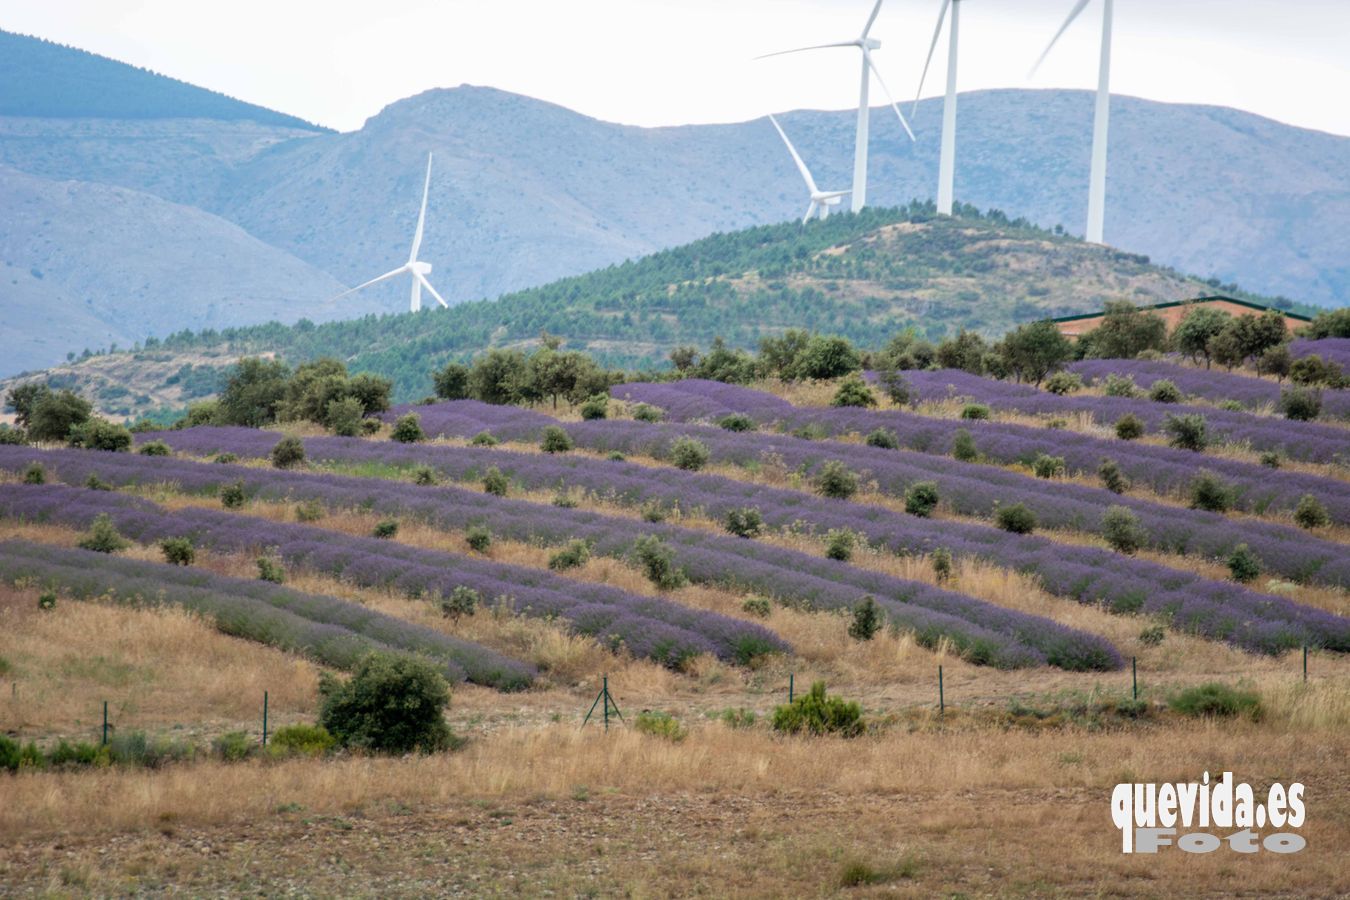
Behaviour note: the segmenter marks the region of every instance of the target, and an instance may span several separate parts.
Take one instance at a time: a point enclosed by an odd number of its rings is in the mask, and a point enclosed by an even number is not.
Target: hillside
[[[762,227],[712,237],[638,260],[503,297],[429,311],[287,327],[272,325],[171,335],[146,353],[103,356],[52,371],[62,381],[83,385],[91,396],[101,396],[109,384],[135,384],[137,395],[150,398],[137,409],[179,406],[187,399],[176,386],[158,381],[187,363],[219,365],[244,353],[275,353],[292,362],[327,355],[344,358],[352,367],[393,377],[400,399],[419,398],[430,391],[429,370],[451,359],[463,359],[487,347],[529,344],[545,330],[617,367],[660,366],[673,346],[691,343],[705,346],[718,336],[737,346],[754,347],[761,337],[797,327],[842,334],[864,346],[877,346],[897,331],[911,327],[933,338],[965,327],[996,336],[1014,323],[1098,308],[1108,299],[1125,298],[1141,304],[1195,297],[1210,289],[1206,283],[1151,264],[1144,258],[1092,245],[999,216],[981,217],[971,209],[959,219],[936,218],[923,208],[888,210],[873,208],[858,216],[838,214],[827,221]]]

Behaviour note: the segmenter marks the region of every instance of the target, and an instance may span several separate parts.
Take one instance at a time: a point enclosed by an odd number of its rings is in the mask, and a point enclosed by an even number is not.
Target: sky
[[[871,8],[869,0],[329,0],[0,0],[0,27],[80,47],[344,131],[355,129],[389,103],[431,88],[483,84],[548,100],[600,119],[645,126],[742,121],[776,111],[800,108],[841,109],[857,103],[857,55],[836,49],[753,62],[752,57],[779,50],[856,38]],[[1350,0],[1116,0],[1112,92],[1163,101],[1228,105],[1296,125],[1350,136]],[[1073,0],[958,0],[961,4],[960,91],[993,88],[1096,88],[1102,0],[1093,0],[1036,75],[1029,78],[1030,67],[1073,5]],[[872,35],[884,43],[874,58],[898,100],[913,100],[935,23],[940,0],[886,0]],[[946,83],[945,34],[923,95],[936,95]]]

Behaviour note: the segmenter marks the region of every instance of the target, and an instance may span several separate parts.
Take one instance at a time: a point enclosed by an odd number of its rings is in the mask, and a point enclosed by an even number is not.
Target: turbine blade
[[[862,34],[863,39],[867,38],[870,31],[879,13],[881,7],[884,0],[877,0],[877,1],[868,19]]]
[[[773,115],[769,115],[770,119],[789,151],[810,192],[814,194],[818,190],[811,173],[794,146]]]
[[[911,113],[911,118],[916,114],[919,101],[930,65],[939,41],[945,18],[952,0],[943,0],[940,8],[940,12],[920,80]]]
[[[885,93],[889,103],[912,142],[916,141],[914,134],[886,85],[869,51],[864,48],[864,57],[870,69]]]
[[[432,295],[444,308],[449,308],[449,304],[444,299],[434,288],[426,278],[420,273],[414,273],[416,278]]]
[[[410,263],[416,261],[423,237],[431,173],[432,154],[429,153],[422,200],[416,229],[409,259]]]
[[[816,194],[817,199],[825,200],[844,197],[851,194],[851,189],[841,191],[825,192]]]
[[[1031,69],[1028,77],[1034,77],[1039,68],[1062,35],[1082,12],[1091,0],[1078,0],[1066,19]]]
[[[815,200],[812,200],[808,207],[808,209],[802,220],[802,225],[805,226],[818,209],[818,205]]]
[[[856,41],[849,41],[804,47],[761,55],[753,58],[755,60],[819,49],[823,49],[858,46]]]
[[[408,270],[406,265],[386,273],[346,291],[332,297],[330,301],[339,299],[348,295],[355,293],[368,287],[396,276],[403,273]]]

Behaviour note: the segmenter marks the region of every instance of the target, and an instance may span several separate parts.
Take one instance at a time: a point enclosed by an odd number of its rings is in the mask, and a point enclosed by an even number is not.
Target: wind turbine
[[[411,274],[410,312],[418,312],[422,309],[421,291],[424,286],[442,306],[448,308],[448,304],[429,282],[426,276],[432,269],[431,264],[417,260],[423,237],[431,172],[432,156],[429,152],[421,206],[408,262],[397,268],[336,296],[334,300],[341,298],[378,283],[405,273]]]
[[[810,204],[802,222],[804,226],[817,211],[820,219],[824,219],[828,216],[830,207],[839,205],[843,196],[848,195],[850,191],[823,192],[819,190],[811,173],[794,146],[774,116],[770,115],[769,118],[789,151],[810,192]]]
[[[1103,0],[1103,17],[1099,72],[1099,82],[1095,106],[1086,237],[1087,241],[1099,244],[1104,243],[1104,215],[1106,184],[1110,94],[1109,85],[1113,14],[1113,0]],[[1089,3],[1091,0],[1078,0],[1065,21],[1031,71],[1033,76],[1058,40]]]
[[[919,85],[912,114],[917,112],[918,100],[941,33],[948,10],[951,12],[946,93],[944,102],[937,200],[937,209],[940,214],[950,216],[953,210],[957,101],[957,80],[959,13],[961,0],[942,0],[939,16]]]
[[[855,152],[851,206],[853,213],[862,210],[866,204],[868,149],[870,112],[868,101],[871,75],[875,75],[878,81],[911,141],[915,140],[913,132],[890,93],[872,58],[871,52],[881,46],[881,41],[869,37],[870,31],[878,15],[884,0],[877,0],[860,36],[856,40],[806,47],[766,54],[756,58],[760,59],[810,50],[845,47],[857,47],[861,52],[862,70],[855,145]]]

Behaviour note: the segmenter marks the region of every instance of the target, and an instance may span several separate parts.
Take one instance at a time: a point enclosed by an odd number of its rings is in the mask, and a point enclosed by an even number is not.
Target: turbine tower
[[[421,291],[424,286],[444,308],[450,306],[434,288],[425,276],[433,270],[431,264],[417,260],[423,237],[431,173],[432,154],[429,154],[420,211],[408,261],[400,267],[342,293],[333,298],[335,300],[362,290],[373,285],[405,273],[411,274],[410,312],[419,312],[422,307]]]
[[[1088,242],[1104,244],[1104,220],[1106,188],[1110,93],[1109,86],[1113,15],[1113,0],[1103,0],[1103,16],[1098,87],[1095,106],[1086,237]],[[1033,75],[1059,39],[1091,0],[1078,0],[1063,24],[1032,69]]]
[[[851,41],[812,46],[766,54],[757,59],[819,49],[847,47],[857,47],[861,52],[861,80],[856,135],[851,209],[854,213],[862,210],[866,204],[868,153],[870,113],[868,102],[871,76],[875,76],[911,141],[915,140],[913,133],[886,85],[872,58],[872,51],[881,47],[881,42],[868,36],[884,1],[877,0],[860,37]]]
[[[961,0],[942,0],[939,16],[921,78],[911,118],[917,110],[918,102],[949,8],[951,15],[949,31],[948,69],[943,114],[937,200],[937,210],[939,214],[951,216],[953,209],[956,136],[959,14]]]
[[[851,191],[822,192],[817,186],[811,173],[794,146],[774,116],[770,115],[769,118],[789,151],[810,192],[810,204],[802,221],[803,226],[817,213],[822,220],[828,216],[830,208],[839,205],[842,197],[848,195]]]

